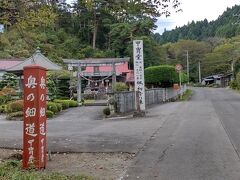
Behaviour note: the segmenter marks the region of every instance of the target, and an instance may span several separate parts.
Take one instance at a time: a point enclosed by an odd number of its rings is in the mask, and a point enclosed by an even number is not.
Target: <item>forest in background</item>
[[[54,0],[50,1],[23,0],[13,1],[4,0],[0,2],[0,24],[5,24],[5,29],[4,33],[0,33],[0,58],[10,58],[15,57],[24,58],[28,57],[35,51],[37,47],[41,48],[42,53],[48,57],[53,61],[62,64],[62,58],[71,58],[82,59],[92,57],[131,57],[132,64],[132,40],[137,39],[144,39],[144,55],[145,67],[167,64],[174,65],[177,63],[181,63],[186,71],[186,54],[188,50],[190,65],[190,77],[191,81],[198,81],[198,62],[201,62],[202,75],[203,77],[214,74],[231,72],[231,63],[234,61],[239,61],[240,51],[240,28],[238,20],[240,10],[240,6],[236,6],[229,8],[215,21],[209,22],[206,20],[198,22],[192,22],[187,25],[165,32],[161,35],[152,32],[156,29],[155,22],[160,15],[164,15],[169,16],[168,7],[173,6],[178,11],[179,1],[174,1],[166,2],[162,0],[157,1],[125,0],[121,0],[121,3],[111,0],[79,0],[69,6],[64,0],[58,1]],[[235,68],[237,72],[238,63],[236,63]]]
[[[177,10],[179,3],[178,1],[150,0],[146,1],[138,0],[122,0],[118,1],[112,0],[79,0],[72,4],[67,4],[65,0],[43,0],[39,1],[33,0],[20,0],[16,1],[2,0],[0,3],[0,24],[4,24],[5,28],[5,32],[0,35],[0,58],[23,57],[29,57],[37,47],[40,47],[43,53],[55,62],[61,63],[63,58],[73,58],[80,59],[92,57],[132,57],[132,39],[143,39],[145,44],[145,67],[150,66],[155,64],[159,64],[159,60],[158,46],[152,37],[155,27],[156,18],[162,15],[169,15],[168,7],[171,6]]]
[[[190,80],[194,82],[198,82],[198,64],[200,61],[201,65],[202,77],[217,74],[226,74],[232,72],[232,63],[234,63],[234,74],[236,75],[239,70],[240,64],[239,60],[240,56],[240,6],[237,5],[231,8],[227,8],[226,10],[217,20],[209,22],[206,19],[202,21],[188,23],[187,25],[181,27],[177,27],[170,31],[166,31],[161,35],[157,33],[153,35],[155,40],[159,45],[160,43],[159,50],[161,57],[161,62],[165,61],[166,64],[173,64],[180,63],[184,66],[186,71],[187,61],[187,51],[188,51],[190,67]]]

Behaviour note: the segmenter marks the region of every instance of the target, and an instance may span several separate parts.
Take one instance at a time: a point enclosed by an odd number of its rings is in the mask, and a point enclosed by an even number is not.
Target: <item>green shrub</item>
[[[110,109],[111,108],[107,107],[103,109],[103,114],[107,116],[111,114]]]
[[[5,105],[1,105],[0,108],[0,113],[6,113],[5,107],[6,109]]]
[[[233,89],[238,89],[238,84],[236,80],[234,80],[230,82],[230,87]]]
[[[55,113],[49,110],[47,110],[46,113],[47,118],[53,118],[54,114]]]
[[[6,87],[4,87],[0,92],[0,106],[2,104],[6,104],[7,102],[11,100],[11,96],[14,95],[16,95],[16,93],[15,89]]]
[[[61,103],[62,105],[62,109],[66,109],[69,108],[69,102],[65,100],[63,100],[55,99],[54,102],[57,103]]]
[[[4,87],[1,91],[7,95],[16,95],[16,90],[13,88],[8,87]]]
[[[51,78],[47,77],[47,83],[46,81],[47,87],[48,95],[51,101],[52,100],[56,98],[57,90],[55,82]]]
[[[128,90],[128,86],[124,83],[120,82],[116,82],[113,86],[113,92],[118,92],[127,91]]]
[[[236,76],[237,88],[240,89],[240,72],[238,72]]]
[[[67,101],[69,103],[69,107],[77,107],[78,105],[77,101],[71,100],[64,100]]]
[[[10,113],[7,115],[7,119],[11,120],[17,118],[21,118],[21,120],[23,120],[24,112],[23,111],[19,111],[17,112]]]
[[[49,110],[53,112],[55,115],[58,111],[58,109],[56,103],[52,102],[47,102],[47,110]]]
[[[182,101],[186,101],[190,99],[193,93],[193,91],[189,89],[187,89],[183,94],[182,99],[179,99]]]
[[[56,103],[60,103],[62,105],[62,109],[66,109],[70,107],[77,107],[78,105],[77,101],[71,100],[65,100],[55,99],[54,102]]]
[[[60,99],[62,97],[69,99],[70,97],[70,88],[69,90],[70,82],[70,76],[71,76],[69,72],[64,70],[62,71],[49,71],[47,74],[48,80],[47,82],[49,86],[50,99],[54,99],[56,98]]]
[[[151,84],[163,87],[172,87],[174,83],[179,83],[179,75],[176,71],[174,66],[164,65],[160,65],[162,66],[155,66],[149,67],[145,69],[145,80],[146,84]],[[182,83],[183,83],[187,82],[187,78],[186,74],[182,73],[181,74]]]
[[[69,103],[65,101],[60,102],[62,103],[63,110],[64,109],[68,109],[69,107]]]
[[[9,113],[21,111],[23,111],[24,107],[24,105],[23,100],[19,100],[11,102],[6,105],[6,112]]]
[[[55,103],[57,107],[58,112],[62,111],[62,104],[60,103]]]
[[[4,104],[8,101],[8,97],[4,95],[1,96],[0,94],[0,105],[3,104]]]
[[[2,80],[0,82],[0,89],[4,87],[11,87],[15,89],[17,85],[17,76],[14,74],[10,73],[6,73],[2,76]]]

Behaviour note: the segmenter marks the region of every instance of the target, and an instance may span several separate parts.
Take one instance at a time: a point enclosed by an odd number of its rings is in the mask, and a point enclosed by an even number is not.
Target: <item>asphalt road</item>
[[[199,88],[194,90],[194,95],[192,100],[181,104],[177,109],[173,109],[172,113],[167,116],[161,128],[157,130],[150,140],[146,142],[145,146],[139,153],[135,161],[128,170],[125,175],[124,179],[149,179],[172,180],[240,180],[240,163],[239,159],[240,141],[240,95],[230,90],[222,89]]]
[[[182,103],[169,103],[152,108],[151,109],[146,118],[127,119],[109,120],[102,120],[101,116],[103,107],[91,107],[93,106],[75,108],[65,111],[59,116],[50,120],[47,120],[47,149],[53,152],[120,152],[137,153],[142,148],[145,143],[161,125],[165,117],[172,113],[170,112],[176,108]],[[22,148],[23,122],[11,121],[4,120],[4,117],[0,117],[0,147],[11,148]]]
[[[59,152],[122,152],[137,153],[135,160],[123,177],[125,179],[140,179],[181,180],[240,180],[240,163],[239,159],[240,149],[240,94],[227,89],[195,88],[193,98],[187,102],[175,102],[158,105],[148,110],[147,117],[143,118],[111,120],[101,120],[100,115],[103,107],[81,107],[66,111],[59,116],[47,122],[47,146],[48,150]],[[7,121],[0,117],[0,147],[15,148],[21,148],[22,142],[22,122],[15,122]]]

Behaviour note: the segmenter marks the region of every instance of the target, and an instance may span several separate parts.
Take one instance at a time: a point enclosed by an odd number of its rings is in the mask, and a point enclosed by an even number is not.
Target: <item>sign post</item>
[[[182,65],[181,64],[177,64],[175,67],[176,71],[179,73],[179,77],[180,91],[180,99],[182,99],[182,81],[181,77]]]
[[[24,117],[23,152],[23,168],[26,169],[33,166],[37,169],[46,168],[46,69],[42,67],[38,66],[28,66],[24,68]]]
[[[134,67],[135,93],[135,108],[139,111],[145,111],[145,91],[144,72],[144,66],[143,47],[143,41],[141,40],[134,40],[133,43],[133,51]]]

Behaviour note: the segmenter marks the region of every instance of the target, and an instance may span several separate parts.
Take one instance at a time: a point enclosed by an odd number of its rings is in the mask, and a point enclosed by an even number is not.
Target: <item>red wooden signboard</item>
[[[29,168],[29,166],[34,167],[38,169],[46,167],[46,69],[42,67],[38,66],[28,66],[24,68],[24,120],[23,155],[23,169]]]

